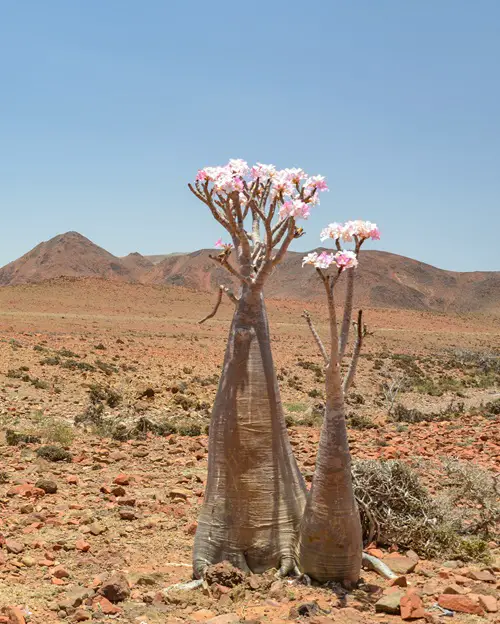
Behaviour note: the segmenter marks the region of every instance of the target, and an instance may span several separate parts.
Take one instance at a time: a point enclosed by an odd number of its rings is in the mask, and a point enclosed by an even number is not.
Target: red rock
[[[15,606],[8,606],[3,608],[3,612],[7,618],[8,624],[26,624],[26,621],[21,609]]]
[[[404,575],[413,572],[418,562],[411,558],[402,556],[398,553],[394,553],[389,555],[384,558],[384,563],[386,563],[392,571],[399,575]]]
[[[95,611],[100,612],[106,615],[112,615],[121,613],[121,608],[120,608],[113,604],[106,598],[103,596],[99,596],[93,600],[93,607]]]
[[[71,485],[77,485],[79,481],[78,482],[78,477],[75,475],[71,475],[67,477],[67,483]]]
[[[438,597],[438,604],[443,608],[463,613],[483,615],[484,611],[482,606],[476,603],[468,596],[452,594],[443,594]]]
[[[66,583],[67,582],[62,579],[55,577],[54,576],[51,580],[52,584],[58,586],[62,586],[66,584]]]
[[[425,612],[421,598],[414,590],[410,590],[405,595],[401,597],[400,601],[401,617],[404,620],[425,618]]]
[[[197,527],[197,522],[193,521],[187,525],[186,526],[184,530],[187,535],[193,535],[196,533]]]
[[[472,570],[468,572],[467,576],[472,579],[478,581],[492,583],[496,583],[496,577],[492,573],[487,570]]]
[[[70,573],[68,571],[64,566],[60,565],[55,567],[52,571],[52,575],[56,578],[62,579],[64,578],[68,578],[70,577]]]
[[[498,612],[498,604],[497,600],[494,596],[486,595],[478,595],[478,599],[479,603],[484,609],[488,613],[494,613]]]
[[[366,551],[368,554],[381,559],[384,557],[384,552],[381,550],[377,548],[370,548]]]
[[[83,540],[77,540],[76,544],[75,542],[75,547],[77,551],[83,552],[87,552],[89,551],[91,547],[89,543]]]
[[[114,483],[117,485],[129,485],[130,481],[130,477],[128,475],[121,473],[114,479]]]
[[[390,582],[390,586],[407,587],[407,585],[408,585],[406,576],[402,575],[404,576],[399,576],[395,578],[393,578]]]

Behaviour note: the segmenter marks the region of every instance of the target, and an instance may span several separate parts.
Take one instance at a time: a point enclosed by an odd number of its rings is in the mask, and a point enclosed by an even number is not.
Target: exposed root
[[[163,589],[161,593],[167,593],[171,591],[188,591],[200,588],[205,582],[201,579],[197,579],[188,582],[175,584]]]
[[[385,563],[376,557],[375,557],[364,552],[362,554],[362,565],[366,568],[374,571],[381,576],[387,579],[391,580],[399,576],[393,572]]]

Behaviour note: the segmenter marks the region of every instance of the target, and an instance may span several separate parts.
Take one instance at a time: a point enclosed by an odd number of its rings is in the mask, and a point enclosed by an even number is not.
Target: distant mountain
[[[362,251],[360,255],[360,266],[357,270],[356,304],[364,306],[424,310],[466,312],[483,311],[500,313],[500,272],[475,272],[465,273],[446,271],[403,256],[380,251]],[[179,285],[198,290],[213,291],[221,284],[237,286],[230,275],[208,257],[212,250],[201,250],[188,254],[167,258],[155,266],[143,279],[146,283]],[[324,296],[315,271],[310,267],[302,268],[302,259],[306,252],[289,252],[266,284],[266,295],[278,299],[309,300]],[[341,301],[345,290],[343,280],[339,280],[337,296]]]
[[[73,276],[78,277],[91,276],[128,281],[135,281],[139,272],[131,263],[122,261],[77,232],[68,232],[41,243],[23,256],[0,269],[0,285],[12,285],[44,281],[51,278],[62,276]]]
[[[220,284],[237,287],[231,275],[208,257],[213,250],[204,249],[190,253],[149,256],[134,253],[122,258],[115,257],[76,232],[68,232],[41,244],[17,260],[0,269],[0,286],[37,282],[61,276],[84,277],[91,276],[129,282],[140,282],[145,284],[182,286],[199,291],[215,291]],[[357,275],[356,304],[365,306],[449,312],[485,312],[500,314],[500,272],[454,272],[442,270],[406,257],[379,251],[362,251]],[[323,296],[322,287],[311,267],[302,268],[301,263],[304,253],[289,252],[282,263],[270,278],[266,286],[266,296],[278,299],[310,300]],[[339,280],[337,296],[341,301],[343,294],[343,280]]]

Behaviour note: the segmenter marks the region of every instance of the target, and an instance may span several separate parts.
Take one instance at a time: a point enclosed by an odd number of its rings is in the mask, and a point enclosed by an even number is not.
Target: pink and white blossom
[[[330,224],[325,228],[321,231],[320,238],[321,241],[324,241],[328,239],[338,240],[342,237],[343,233],[344,226],[339,223],[335,222]]]
[[[306,186],[309,189],[316,189],[317,192],[329,191],[325,178],[320,175],[316,175],[318,176],[313,176],[308,179]]]
[[[314,265],[316,268],[325,269],[329,268],[335,261],[335,256],[333,253],[329,253],[323,250],[318,256]]]
[[[318,253],[316,252],[312,252],[307,254],[307,255],[303,257],[302,264],[303,268],[306,265],[312,265],[314,266],[316,262],[318,257]]]
[[[334,257],[334,261],[338,268],[343,269],[353,268],[357,267],[358,263],[357,257],[355,252],[348,250],[343,250],[337,252]]]
[[[292,217],[296,219],[299,218],[307,219],[310,214],[310,206],[306,203],[299,199],[295,199],[284,202],[280,209],[280,218]]]

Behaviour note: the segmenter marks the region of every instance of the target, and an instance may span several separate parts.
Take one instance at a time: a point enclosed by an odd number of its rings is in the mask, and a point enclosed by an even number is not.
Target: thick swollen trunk
[[[272,358],[267,318],[261,291],[245,286],[233,319],[221,378],[212,414],[210,429],[207,485],[195,539],[193,560],[194,572],[197,577],[202,576],[207,565],[227,560],[245,571],[260,572],[276,567],[286,574],[295,566],[295,540],[305,502],[305,486],[293,455],[287,432]]]
[[[335,581],[351,586],[359,580],[362,552],[362,533],[359,513],[353,491],[351,472],[351,461],[348,443],[340,374],[328,368],[326,372],[326,386],[327,398],[324,422],[321,433],[315,472],[299,532],[298,561],[301,571],[320,582]]]

